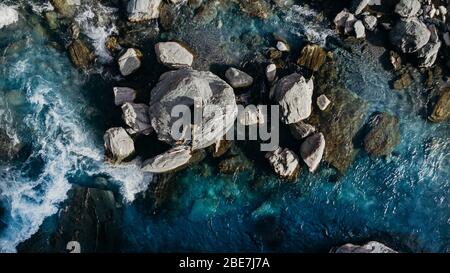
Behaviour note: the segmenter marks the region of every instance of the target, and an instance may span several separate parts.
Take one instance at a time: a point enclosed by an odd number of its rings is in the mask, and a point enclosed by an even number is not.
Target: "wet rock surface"
[[[377,156],[385,155],[389,155],[400,142],[400,136],[399,119],[396,117],[386,113],[375,113],[371,118],[368,125],[369,129],[367,134],[364,139],[364,147],[366,151],[370,154]]]

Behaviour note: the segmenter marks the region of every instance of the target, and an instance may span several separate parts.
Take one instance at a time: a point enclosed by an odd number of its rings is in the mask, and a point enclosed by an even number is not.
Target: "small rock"
[[[317,98],[317,104],[320,110],[324,111],[329,105],[332,102],[326,97],[327,96],[323,94],[321,95]]]
[[[356,38],[360,39],[361,38],[365,38],[365,28],[361,20],[359,20],[355,22],[354,25],[353,25],[356,36]]]
[[[244,72],[235,68],[230,67],[225,73],[225,76],[229,84],[234,88],[243,88],[251,86],[253,83],[253,79],[251,76]]]
[[[282,41],[278,41],[276,46],[279,51],[284,52],[288,52],[290,50],[288,45],[284,42]]]
[[[437,102],[433,108],[432,114],[430,115],[429,120],[434,122],[438,122],[446,120],[450,118],[450,88],[446,88],[444,89],[443,89],[439,98]]]
[[[119,68],[121,73],[123,76],[127,76],[131,74],[141,67],[141,63],[142,53],[138,50],[133,48],[129,48],[125,53],[121,55],[118,61]]]
[[[277,69],[275,64],[269,64],[266,68],[265,75],[266,73],[266,77],[269,82],[273,82],[275,80],[276,76]]]
[[[130,128],[129,133],[133,134],[138,133],[148,135],[153,131],[150,123],[149,112],[149,108],[146,104],[138,103],[140,104],[126,102],[121,106],[123,112],[122,117],[124,121]]]
[[[192,53],[180,44],[176,42],[160,42],[155,45],[155,49],[156,55],[158,62],[170,68],[178,69],[179,68],[188,67],[192,66],[193,60],[194,58]]]
[[[368,15],[364,17],[363,20],[364,25],[367,30],[371,31],[375,30],[377,23],[377,18],[374,16],[372,15]]]
[[[310,45],[306,45],[302,50],[299,59],[297,60],[297,64],[301,66],[307,67],[309,69],[316,72],[320,69],[325,62],[326,58],[326,51],[319,46],[319,45],[312,44]]]
[[[109,128],[105,133],[104,138],[104,145],[106,156],[114,163],[119,163],[133,155],[135,151],[134,144],[133,140],[131,138],[128,134],[123,128],[119,127]]]
[[[390,42],[404,53],[412,53],[417,51],[421,48],[427,44],[430,39],[431,35],[430,31],[424,23],[420,21],[416,18],[412,18],[405,20],[400,20],[390,32]]]
[[[238,122],[243,125],[246,126],[256,125],[260,124],[264,124],[266,120],[266,118],[263,113],[262,110],[261,106],[254,107],[253,105],[246,107],[243,112],[238,113]]]
[[[402,63],[400,55],[394,51],[390,51],[390,61],[394,69],[395,70],[399,70],[401,67]]]
[[[129,22],[137,22],[159,18],[160,13],[159,8],[163,0],[130,0],[127,7],[128,17]]]
[[[136,90],[126,87],[115,87],[113,88],[114,98],[114,102],[116,106],[120,106],[127,102],[131,103],[135,100],[136,96]]]
[[[276,150],[266,153],[266,157],[269,161],[270,164],[273,168],[275,172],[279,177],[284,179],[293,180],[297,177],[299,173],[300,167],[299,161],[297,155],[293,152],[287,148],[283,149],[279,147]]]
[[[315,172],[319,165],[322,159],[325,148],[325,139],[323,133],[317,133],[310,136],[301,144],[300,153],[302,158],[308,167],[310,172]]]
[[[371,0],[361,0],[357,7],[355,11],[355,15],[357,15],[361,14],[364,9],[368,6]]]
[[[146,172],[157,173],[161,173],[174,172],[179,170],[185,167],[189,164],[192,157],[192,153],[189,146],[175,146],[166,152],[145,161],[142,166],[142,171]]]

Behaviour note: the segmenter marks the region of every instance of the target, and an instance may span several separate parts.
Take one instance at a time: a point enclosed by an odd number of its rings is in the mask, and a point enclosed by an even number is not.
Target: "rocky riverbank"
[[[327,22],[326,16],[332,20],[328,26],[332,32],[323,44],[309,36],[297,45],[275,30],[268,39],[255,35],[240,35],[240,44],[247,43],[246,54],[228,54],[233,48],[215,48],[215,41],[182,39],[176,36],[179,30],[188,31],[177,23],[181,18],[197,25],[212,25],[219,30],[225,22],[220,19],[220,12],[229,9],[257,20],[269,20],[281,10],[295,9],[295,1],[223,1],[215,0],[193,1],[130,0],[107,2],[117,9],[118,18],[113,19],[97,13],[91,16],[97,25],[115,24],[114,31],[99,42],[86,35],[81,20],[74,20],[84,9],[85,1],[51,0],[54,10],[43,12],[47,24],[58,33],[61,47],[65,48],[74,66],[88,74],[99,70],[117,86],[107,91],[121,119],[104,133],[105,161],[113,166],[134,160],[139,162],[141,171],[154,175],[154,185],[142,194],[153,196],[157,208],[166,200],[175,173],[207,160],[216,160],[219,172],[231,176],[255,168],[255,164],[265,164],[281,183],[292,183],[307,172],[314,173],[330,168],[337,173],[335,183],[348,172],[360,150],[374,158],[391,158],[402,138],[400,118],[393,113],[373,111],[365,100],[348,87],[341,77],[335,52],[336,48],[355,54],[361,49],[375,49],[371,56],[377,56],[387,70],[395,75],[392,92],[403,92],[417,80],[427,86],[422,122],[448,122],[450,115],[449,77],[450,51],[449,1],[394,0],[390,1],[344,1],[343,10],[324,9],[324,16],[319,9],[315,19],[320,22]],[[63,251],[65,241],[79,241],[85,251],[108,251],[114,249],[109,228],[115,229],[120,217],[112,192],[88,188],[74,188],[63,214],[59,215],[59,232],[51,235],[51,243],[44,251]],[[240,124],[248,130],[253,126],[280,122],[282,140],[270,151],[261,151],[248,140],[227,140],[224,133]],[[182,128],[181,138],[174,139],[171,130],[176,122],[171,115],[173,107],[182,105],[186,109],[203,110],[203,120]],[[345,246],[335,252],[391,252],[389,248],[376,245],[371,250],[366,246]],[[279,107],[279,119],[273,120],[274,115],[262,112],[260,106],[273,104]],[[0,151],[11,151],[11,140],[0,131]],[[23,246],[23,251],[40,249],[32,244],[44,235],[38,234]],[[254,111],[238,112],[238,105],[255,105]],[[86,226],[88,230],[75,230],[71,218]],[[91,245],[104,235],[110,239],[100,241],[108,245]],[[104,51],[111,58],[112,62],[103,62]],[[221,110],[221,115],[213,114],[212,108]],[[330,1],[317,1],[312,7]],[[213,129],[224,126],[224,131]],[[268,142],[258,139],[257,144]]]

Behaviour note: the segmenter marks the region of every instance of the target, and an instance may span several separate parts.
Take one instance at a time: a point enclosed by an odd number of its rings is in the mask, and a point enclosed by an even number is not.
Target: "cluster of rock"
[[[447,48],[450,46],[449,25],[447,21],[448,14],[447,9],[449,5],[449,1],[413,0],[397,0],[394,9],[387,6],[392,3],[385,3],[381,1],[361,0],[352,14],[349,10],[343,10],[335,17],[334,22],[338,30],[345,34],[353,34],[358,38],[364,38],[366,35],[365,30],[372,31],[376,29],[378,21],[381,21],[383,28],[388,30],[391,44],[401,53],[415,56],[420,67],[430,67],[434,65],[438,56],[443,40]],[[390,21],[389,16],[396,18],[394,21]],[[450,68],[450,61],[445,64]],[[440,5],[435,6],[436,2]]]

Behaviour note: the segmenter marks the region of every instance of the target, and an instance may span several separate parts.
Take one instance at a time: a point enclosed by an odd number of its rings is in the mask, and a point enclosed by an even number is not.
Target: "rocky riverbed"
[[[450,165],[450,39],[449,2],[445,0],[344,1],[331,5],[331,1],[205,0],[201,1],[123,0],[98,1],[84,0],[52,0],[44,4],[38,2],[0,3],[0,47],[6,53],[0,61],[5,81],[0,82],[2,117],[6,125],[0,129],[1,199],[0,232],[1,251],[45,252],[178,251],[205,251],[392,252],[448,252],[450,245],[449,231]],[[268,151],[260,148],[274,139],[228,139],[226,133],[239,127],[247,131],[266,125],[280,138]],[[175,139],[172,129],[179,121],[173,117],[173,108],[202,112],[202,119],[189,118]],[[264,111],[266,105],[276,105],[276,112]],[[11,34],[22,28],[24,35]],[[242,112],[238,106],[252,106]]]

